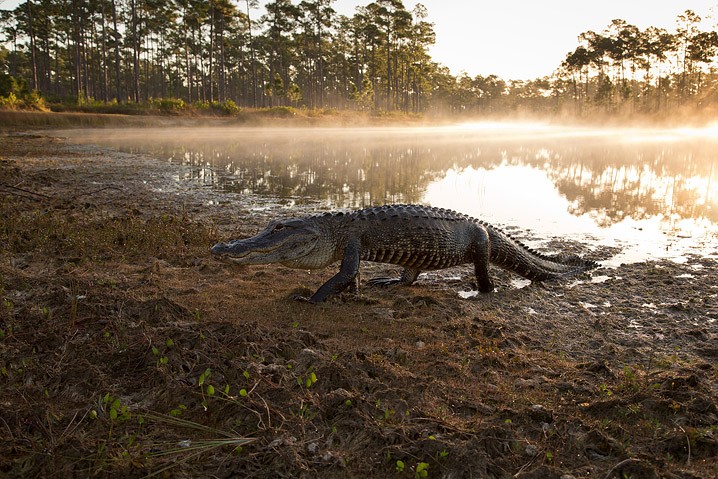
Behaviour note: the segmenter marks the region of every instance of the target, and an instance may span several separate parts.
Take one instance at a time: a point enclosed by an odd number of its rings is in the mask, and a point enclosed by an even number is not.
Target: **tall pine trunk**
[[[209,70],[208,74],[209,90],[209,100],[210,102],[214,101],[213,69],[213,64],[215,44],[215,31],[214,25],[215,21],[214,17],[215,13],[214,4],[212,0],[210,0],[210,34],[209,57]]]
[[[252,80],[252,105],[255,109],[258,105],[257,102],[257,77],[255,57],[255,52],[253,39],[252,32],[252,28],[250,14],[250,0],[246,0],[247,18],[248,35],[249,41],[251,62]]]
[[[118,103],[121,102],[121,64],[119,44],[120,41],[117,20],[116,0],[111,0],[111,9],[115,41],[114,42],[114,53],[115,59],[114,63],[115,69],[115,98]]]
[[[37,70],[36,47],[35,43],[36,43],[34,28],[34,21],[33,10],[34,6],[30,0],[27,0],[26,6],[28,13],[28,25],[30,40],[31,61],[32,77],[32,86],[33,90],[38,90],[38,75]]]
[[[133,58],[133,99],[135,103],[140,103],[140,61],[139,63],[140,50],[138,30],[138,24],[137,15],[136,0],[130,0],[131,18]]]

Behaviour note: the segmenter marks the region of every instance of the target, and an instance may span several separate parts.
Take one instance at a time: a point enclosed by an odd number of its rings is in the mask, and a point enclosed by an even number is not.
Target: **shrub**
[[[32,92],[24,96],[23,100],[26,108],[36,110],[45,111],[49,111],[45,100],[38,91],[32,91]]]
[[[17,98],[15,94],[11,92],[6,96],[0,96],[0,108],[7,109],[15,109],[19,107],[23,102]]]
[[[149,109],[154,109],[158,110],[162,112],[176,112],[187,109],[186,103],[182,99],[176,98],[152,98],[147,101]]]
[[[282,117],[292,117],[296,115],[296,112],[294,108],[285,106],[276,106],[269,109],[268,112],[271,116]]]
[[[209,103],[201,101],[196,101],[192,103],[192,107],[197,111],[208,111],[210,107]]]
[[[211,102],[210,107],[214,111],[223,115],[232,115],[238,113],[240,109],[236,103],[232,100],[226,100],[222,102]]]
[[[14,77],[8,74],[0,73],[0,97],[8,97],[12,94],[18,95],[21,93],[22,87]]]

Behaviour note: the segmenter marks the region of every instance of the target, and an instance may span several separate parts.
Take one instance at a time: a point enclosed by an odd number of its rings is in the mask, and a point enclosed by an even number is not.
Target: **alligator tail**
[[[570,254],[546,255],[531,249],[501,230],[490,225],[485,224],[489,233],[491,246],[490,253],[490,259],[491,263],[520,275],[532,281],[542,281],[577,275],[581,273],[599,267],[598,263]]]

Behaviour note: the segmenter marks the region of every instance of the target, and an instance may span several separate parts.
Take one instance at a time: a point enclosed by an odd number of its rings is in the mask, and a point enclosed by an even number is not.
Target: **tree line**
[[[434,41],[434,31],[421,4],[409,12],[400,0],[377,0],[359,8],[352,17],[337,14],[332,7],[334,0],[303,0],[296,5],[290,0],[277,0],[265,4],[266,14],[256,18],[257,0],[244,0],[239,3],[225,0],[27,0],[12,11],[2,11],[3,50],[0,54],[1,71],[52,100],[139,102],[154,98],[175,98],[188,103],[234,101],[237,105],[252,107],[295,106],[422,111],[422,97],[429,95],[431,74],[437,67],[426,51]]]
[[[527,81],[512,80],[506,81],[493,75],[472,77],[464,74],[457,77],[455,86],[446,99],[452,110],[468,110],[485,113],[528,112],[547,114],[569,114],[574,116],[632,114],[653,115],[677,110],[714,112],[718,106],[718,35],[713,28],[704,29],[705,21],[693,11],[687,10],[677,16],[674,31],[652,26],[642,30],[622,19],[615,19],[601,32],[589,31],[579,34],[576,48],[568,52],[562,62],[550,76]]]
[[[677,16],[675,30],[653,27],[642,30],[618,18],[600,32],[582,32],[575,47],[551,76],[527,81],[505,80],[493,75],[471,77],[464,73],[455,76],[429,56],[428,49],[435,41],[435,33],[426,8],[419,3],[409,12],[401,0],[377,0],[357,8],[353,16],[339,15],[333,8],[334,0],[277,0],[265,3],[265,14],[258,16],[258,0],[26,0],[13,10],[0,10],[0,98],[22,94],[73,104],[163,101],[165,105],[220,104],[234,108],[291,106],[318,109],[328,108],[385,111],[502,114],[514,112],[591,114],[597,111],[657,113],[685,106],[715,107],[718,89],[716,69],[718,34],[690,9]]]

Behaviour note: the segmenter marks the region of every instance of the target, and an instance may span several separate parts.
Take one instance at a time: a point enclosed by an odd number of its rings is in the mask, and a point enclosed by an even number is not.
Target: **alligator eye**
[[[281,230],[285,228],[285,225],[281,224],[277,224],[272,230],[272,232],[275,232]]]

